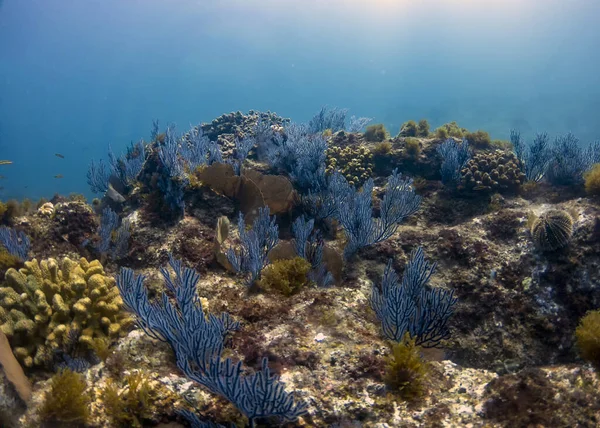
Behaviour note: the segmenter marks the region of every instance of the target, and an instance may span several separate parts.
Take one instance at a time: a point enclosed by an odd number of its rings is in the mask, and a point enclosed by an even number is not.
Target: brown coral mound
[[[505,191],[514,190],[525,182],[525,175],[520,169],[518,160],[514,154],[500,150],[490,152],[481,152],[476,154],[468,161],[467,165],[461,172],[461,178],[460,189],[470,191],[484,192],[495,191],[500,192]]]
[[[292,184],[286,177],[275,175],[265,175],[253,170],[245,170],[241,176],[236,176],[230,164],[217,163],[198,169],[195,173],[195,177],[203,184],[228,197],[238,200],[241,211],[246,215],[250,215],[246,218],[247,222],[251,221],[260,207],[268,206],[272,215],[286,213],[292,208],[296,200],[296,194]]]

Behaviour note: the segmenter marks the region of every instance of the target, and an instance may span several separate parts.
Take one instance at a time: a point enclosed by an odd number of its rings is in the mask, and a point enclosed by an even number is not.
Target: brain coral
[[[571,217],[567,212],[560,210],[549,210],[538,217],[532,224],[531,231],[534,241],[537,247],[544,251],[552,251],[567,245],[572,235],[573,229],[573,221]]]
[[[0,289],[0,328],[8,337],[16,357],[27,367],[48,365],[51,361],[54,353],[66,344],[69,331],[79,331],[79,345],[83,348],[90,348],[96,339],[116,337],[121,332],[123,325],[131,321],[121,310],[123,303],[113,278],[105,275],[102,265],[96,260],[89,262],[83,258],[79,261],[65,258],[61,261],[50,259],[40,261],[34,260],[25,263],[25,268],[17,270],[11,268],[6,273],[6,283]]]

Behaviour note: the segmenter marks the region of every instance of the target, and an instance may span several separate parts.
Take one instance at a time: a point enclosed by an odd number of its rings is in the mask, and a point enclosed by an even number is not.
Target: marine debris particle
[[[56,179],[60,179],[64,177],[62,174],[58,174],[53,177]]]
[[[65,155],[63,155],[59,153],[55,153],[55,156],[62,159],[66,158],[63,156]]]
[[[12,161],[8,160],[0,160],[0,165],[9,165],[13,163]]]

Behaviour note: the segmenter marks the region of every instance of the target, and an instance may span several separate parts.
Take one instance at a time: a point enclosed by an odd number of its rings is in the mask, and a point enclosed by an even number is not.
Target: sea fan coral
[[[419,247],[412,253],[401,280],[393,269],[391,259],[387,264],[382,281],[381,288],[374,287],[370,299],[370,303],[378,318],[382,323],[382,329],[385,337],[389,340],[399,343],[404,339],[406,334],[415,339],[414,345],[426,347],[435,347],[450,336],[448,322],[453,312],[453,308],[457,301],[452,290],[448,291],[440,288],[428,288],[427,284],[437,265],[425,261],[423,249]]]
[[[139,324],[146,333],[171,345],[177,357],[177,366],[190,378],[214,393],[223,396],[234,404],[249,420],[251,428],[255,426],[255,419],[265,417],[277,417],[284,421],[294,421],[307,412],[307,404],[296,399],[293,393],[285,392],[285,386],[276,375],[271,374],[266,357],[262,361],[261,371],[251,374],[243,374],[242,361],[236,363],[230,358],[222,359],[225,338],[232,332],[239,329],[239,323],[233,321],[226,312],[219,317],[212,315],[207,316],[196,293],[199,274],[171,257],[170,264],[176,274],[173,278],[166,269],[161,269],[167,289],[176,297],[171,301],[165,292],[159,299],[160,303],[151,303],[144,285],[145,276],[136,276],[131,269],[122,269],[117,280],[117,284],[129,309],[137,315]]]
[[[567,245],[572,235],[573,229],[573,220],[567,212],[560,210],[549,210],[535,220],[531,228],[531,233],[537,247],[544,251],[553,251],[558,249]]]
[[[30,246],[30,240],[24,232],[15,230],[15,229],[2,226],[0,229],[0,245],[5,248],[8,253],[22,260],[26,261]]]

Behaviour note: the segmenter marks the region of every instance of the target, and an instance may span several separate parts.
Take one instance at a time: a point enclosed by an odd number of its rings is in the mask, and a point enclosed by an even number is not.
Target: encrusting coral
[[[25,263],[25,267],[18,270],[11,268],[6,273],[6,286],[0,289],[0,328],[8,337],[16,357],[27,367],[48,365],[52,360],[54,353],[60,350],[67,342],[69,332],[76,330],[79,334],[78,343],[85,349],[91,349],[96,339],[117,337],[122,332],[122,327],[130,322],[130,318],[121,311],[122,301],[113,278],[105,275],[102,265],[96,260],[89,262],[84,258],[78,261],[65,258],[60,262],[54,259],[34,260]]]

